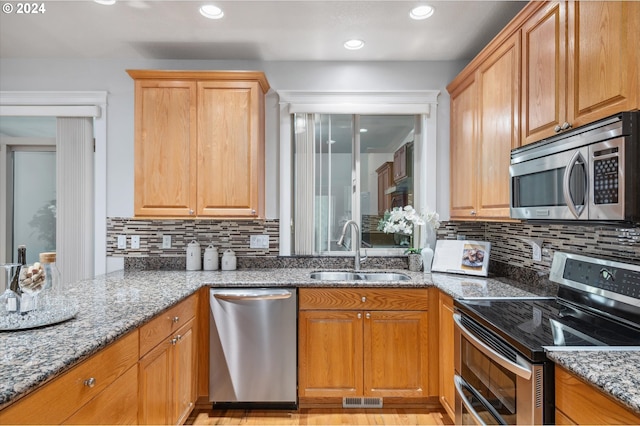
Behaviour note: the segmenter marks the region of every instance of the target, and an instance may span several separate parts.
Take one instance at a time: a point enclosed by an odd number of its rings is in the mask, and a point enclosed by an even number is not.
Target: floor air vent
[[[383,408],[383,398],[377,398],[355,397],[344,397],[342,406],[345,408]]]

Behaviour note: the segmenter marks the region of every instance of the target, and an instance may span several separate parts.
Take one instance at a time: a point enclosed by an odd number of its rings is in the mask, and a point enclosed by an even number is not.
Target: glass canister
[[[39,259],[45,275],[45,281],[41,295],[40,294],[42,304],[39,306],[43,309],[48,309],[56,307],[63,302],[64,292],[62,277],[60,272],[56,264],[56,252],[45,252],[39,254]]]

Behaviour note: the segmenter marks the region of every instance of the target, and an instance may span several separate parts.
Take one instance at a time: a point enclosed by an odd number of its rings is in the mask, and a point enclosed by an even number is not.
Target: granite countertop
[[[0,332],[0,409],[37,388],[98,351],[125,334],[139,327],[164,310],[174,305],[204,286],[219,287],[344,287],[419,288],[435,286],[455,298],[500,297],[530,297],[544,294],[508,280],[435,273],[429,274],[404,270],[393,270],[409,275],[412,280],[377,283],[350,281],[320,281],[309,278],[309,273],[319,269],[299,268],[275,268],[271,269],[241,269],[233,271],[119,271],[69,285],[67,294],[79,303],[79,311],[76,317],[64,323],[30,330]]]
[[[636,413],[640,415],[640,351],[596,351],[578,351],[564,350],[560,351],[548,350],[546,355],[557,364],[565,368],[581,378],[599,388],[602,392],[611,396]]]

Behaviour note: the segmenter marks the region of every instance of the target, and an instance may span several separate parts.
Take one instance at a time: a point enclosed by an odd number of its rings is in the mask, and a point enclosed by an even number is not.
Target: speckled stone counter
[[[81,281],[69,286],[68,294],[79,302],[80,310],[76,317],[64,323],[32,330],[0,332],[0,409],[37,388],[98,351],[125,334],[139,327],[164,310],[174,305],[204,286],[223,287],[282,287],[286,286],[305,287],[398,287],[413,288],[436,286],[455,298],[486,297],[530,297],[536,295],[545,295],[527,288],[520,288],[518,283],[502,280],[461,276],[446,274],[426,274],[404,270],[394,270],[411,276],[409,281],[366,283],[355,281],[320,281],[309,278],[310,272],[319,269],[303,268],[273,268],[269,269],[240,269],[236,271],[187,272],[183,271],[119,271],[89,280]]]
[[[640,414],[640,351],[551,351],[547,351],[547,356],[557,364],[563,367],[592,384],[617,400],[636,413]]]

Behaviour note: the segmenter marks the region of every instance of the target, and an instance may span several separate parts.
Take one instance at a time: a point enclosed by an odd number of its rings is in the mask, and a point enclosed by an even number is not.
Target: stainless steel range
[[[598,349],[603,350],[640,349],[640,264],[609,260],[556,251],[549,278],[560,285],[556,298],[548,298],[455,300],[456,342],[456,423],[461,424],[554,424],[553,363],[546,358],[546,350],[563,350]]]

